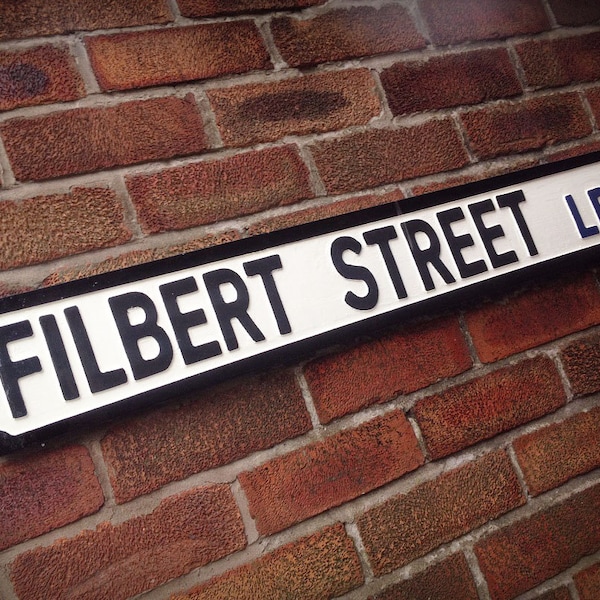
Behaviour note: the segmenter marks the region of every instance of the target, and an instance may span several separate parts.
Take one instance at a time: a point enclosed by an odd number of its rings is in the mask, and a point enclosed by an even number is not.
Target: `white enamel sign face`
[[[574,256],[600,245],[600,164],[591,156],[450,192],[456,199],[445,201],[449,193],[402,201],[393,205],[184,256],[6,300],[0,320],[0,426],[8,448],[11,439],[109,406],[126,405],[128,400],[166,396],[207,382],[213,374],[238,372],[259,366],[311,349],[340,332],[368,331],[383,318],[395,318],[414,305],[425,308],[430,300],[546,264],[566,256]]]

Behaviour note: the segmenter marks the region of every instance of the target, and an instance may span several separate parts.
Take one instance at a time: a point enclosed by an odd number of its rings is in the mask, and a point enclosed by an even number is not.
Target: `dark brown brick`
[[[585,395],[600,391],[600,336],[597,334],[592,334],[582,339],[576,340],[564,348],[561,354],[562,361],[573,392],[577,395]]]
[[[243,473],[238,477],[248,499],[251,516],[255,519],[260,534],[272,534],[333,507],[344,503],[400,477],[404,474],[415,469],[423,463],[424,458],[409,422],[401,411],[397,411],[372,420],[354,429],[341,432],[325,440],[272,460],[249,472]]]
[[[127,179],[127,185],[136,208],[142,229],[150,233],[182,229],[229,219],[254,213],[279,206],[288,205],[313,196],[309,180],[308,170],[293,147],[285,146],[246,153],[223,159],[192,164],[148,175],[133,176]]]
[[[260,558],[254,562],[231,571],[185,593],[172,596],[171,600],[254,600],[258,597],[271,600],[285,600],[296,598],[306,600],[327,600],[341,595],[359,586],[363,580],[360,563],[352,542],[346,534],[342,525],[338,524],[305,538],[282,547]]]
[[[468,164],[469,160],[462,141],[450,119],[428,121],[420,125],[392,130],[378,129],[321,142],[311,147],[316,164],[329,193],[341,193],[393,183],[425,175],[456,169]]]
[[[600,123],[600,88],[594,88],[587,91],[587,98],[596,119],[596,123]]]
[[[311,362],[305,367],[304,374],[307,381],[321,422],[325,423],[351,412],[356,412],[369,405],[390,400],[398,395],[411,392],[431,384],[445,377],[450,377],[468,369],[472,363],[457,320],[450,318],[428,323],[360,345],[347,351],[327,356]]]
[[[557,588],[543,594],[537,597],[536,600],[573,600],[567,587],[561,587],[561,588]]]
[[[57,450],[36,454],[24,459],[14,459],[0,466],[0,521],[3,525],[0,531],[0,550],[73,522],[100,509],[104,502],[103,492],[94,472],[94,465],[86,449],[80,446],[73,446]]]
[[[476,545],[475,550],[481,569],[485,577],[492,600],[507,600],[516,597],[577,563],[583,557],[600,549],[600,522],[597,517],[600,510],[600,486],[596,485],[570,498],[559,505],[555,505],[526,519],[521,520],[494,533]]]
[[[493,0],[446,0],[442,3],[437,0],[420,0],[420,7],[434,43],[444,45],[484,39],[497,39],[519,35],[537,33],[551,28],[541,0],[504,0],[500,2]]]
[[[343,129],[355,125],[364,125],[372,118],[380,114],[381,108],[373,79],[368,70],[349,70],[337,72],[329,72],[271,83],[246,85],[207,91],[208,96],[216,116],[217,123],[224,143],[231,146],[248,145],[260,142],[276,140],[288,135],[303,135]]]
[[[600,323],[600,297],[594,277],[588,273],[576,278],[554,282],[493,304],[488,304],[467,313],[466,322],[478,355],[483,362],[490,363],[515,353],[535,347],[596,324]]]
[[[518,95],[522,89],[506,50],[502,49],[476,51],[431,58],[424,61],[410,61],[397,63],[382,72],[381,80],[387,96],[389,105],[394,115],[400,115],[463,105],[476,104],[486,101]]]
[[[123,243],[131,238],[131,233],[125,223],[123,206],[112,190],[100,188],[73,188],[70,193],[36,197],[18,201],[0,201],[0,268],[7,269],[49,261],[58,258],[96,249],[113,246]]]
[[[101,88],[105,90],[120,90],[205,79],[228,74],[241,73],[255,69],[267,69],[272,68],[268,53],[253,21],[234,21],[221,23],[89,37],[85,39],[92,66]]]
[[[416,28],[408,12],[402,7],[389,4],[378,9],[367,6],[355,7],[345,10],[334,10],[309,19],[282,18],[273,20],[271,26],[275,42],[285,61],[292,66],[308,65],[372,55],[423,48],[426,42]]]
[[[71,539],[60,539],[47,547],[40,547],[20,555],[11,564],[10,575],[20,600],[41,600],[49,598],[75,598],[124,600],[188,572],[243,548],[247,543],[238,509],[227,485],[214,485],[195,489],[164,499],[152,513],[136,517],[116,525],[106,522],[101,524],[94,530],[84,530]]]
[[[173,97],[166,97],[142,101],[134,101],[104,108],[80,108],[28,119],[20,118],[11,120],[0,125],[0,133],[3,137],[7,153],[17,180],[40,180],[72,174],[89,172],[119,166],[198,153],[206,149],[202,120],[194,102]]]
[[[566,26],[580,26],[600,20],[600,4],[595,0],[549,0],[549,4],[558,24]]]
[[[76,68],[75,63],[68,50],[65,46],[44,45],[25,50],[0,52],[0,111],[13,109],[18,107],[74,100],[83,97],[85,93],[83,82]]]
[[[146,0],[142,3],[135,0],[103,0],[99,2],[92,0],[62,0],[49,2],[45,0],[11,0],[0,4],[0,39],[30,37],[66,33],[72,31],[102,29],[164,23],[170,22],[173,18],[165,0]]]
[[[301,393],[291,373],[281,372],[251,379],[243,380],[206,391],[190,403],[149,413],[112,428],[102,441],[102,448],[117,502],[122,503],[161,487],[167,483],[185,478],[192,474],[232,462],[256,451],[264,449],[308,431],[312,427]]]
[[[600,596],[600,564],[596,564],[575,575],[574,579],[579,596],[579,600],[597,600]]]
[[[482,159],[542,148],[560,142],[583,137],[591,133],[591,125],[578,93],[568,93],[525,100],[514,104],[507,104],[469,111],[460,116],[468,135],[473,152]]]
[[[381,575],[409,563],[444,543],[448,542],[518,506],[525,502],[518,480],[505,453],[499,451],[446,473],[368,511],[357,522],[372,567],[376,575]]]
[[[193,18],[256,12],[286,10],[296,10],[313,6],[324,4],[327,0],[237,0],[234,2],[222,2],[222,0],[178,0],[179,8],[183,16]]]
[[[566,398],[558,371],[550,359],[543,357],[537,357],[488,374],[419,401],[415,407],[415,414],[430,454],[434,458],[445,456],[551,412],[565,404]]]

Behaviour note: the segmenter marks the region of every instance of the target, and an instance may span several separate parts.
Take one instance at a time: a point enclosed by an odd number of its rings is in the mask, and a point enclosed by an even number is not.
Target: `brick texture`
[[[350,126],[367,124],[371,118],[378,116],[381,109],[373,78],[367,69],[350,71],[328,72],[274,83],[246,85],[207,91],[214,112],[222,139],[226,145],[237,146],[276,140],[288,135],[303,135],[343,129]]]
[[[591,134],[591,125],[578,93],[568,93],[552,96],[540,97],[513,104],[507,104],[465,112],[461,117],[473,151],[479,158],[485,159],[503,155],[537,149],[564,141],[580,138]]]
[[[291,18],[276,19],[272,21],[271,28],[275,42],[285,61],[291,66],[311,65],[325,62],[345,60],[362,56],[404,51],[425,47],[425,41],[416,28],[409,14],[403,7],[388,5],[378,9],[367,6],[356,7],[345,10],[334,10],[316,17],[302,20]]]
[[[251,214],[279,206],[288,205],[313,196],[309,180],[308,170],[293,147],[285,146],[246,153],[223,159],[192,164],[148,175],[133,176],[127,179],[127,185],[136,208],[141,226],[148,233],[182,229]]]
[[[20,600],[44,600],[52,598],[124,600],[198,567],[218,559],[244,547],[246,542],[240,516],[228,486],[216,485],[191,490],[162,501],[152,513],[134,518],[118,525],[103,523],[94,530],[86,530],[69,539],[61,539],[46,547],[40,547],[20,555],[12,562],[10,575]]]
[[[561,587],[561,588],[557,588],[548,592],[538,596],[536,600],[573,600],[567,587]]]
[[[415,469],[423,463],[423,456],[411,427],[403,413],[397,411],[368,422],[352,430],[344,431],[321,442],[270,461],[251,472],[243,473],[238,477],[248,499],[250,511],[261,534],[271,534],[347,501],[400,477],[407,472]]]
[[[590,274],[571,279],[550,283],[541,288],[530,290],[509,300],[485,305],[468,313],[465,319],[476,350],[482,362],[491,362],[518,352],[535,347],[596,324],[600,322],[600,298],[594,278]]]
[[[444,378],[463,372],[471,366],[471,360],[457,320],[450,318],[428,323],[360,345],[347,351],[317,359],[306,366],[304,371],[320,421],[326,423],[334,419],[376,403],[389,401],[398,395],[414,391]]]
[[[311,147],[311,151],[324,184],[330,193],[341,193],[393,183],[412,178],[459,168],[468,164],[468,158],[460,137],[449,119],[427,121],[421,125],[391,130],[378,129],[321,142]]]
[[[556,410],[567,401],[558,372],[550,358],[538,357],[504,369],[498,370],[471,381],[426,398],[416,404],[414,411],[430,454],[434,458],[445,456]]]
[[[596,123],[600,122],[600,88],[594,88],[587,91],[587,98],[596,120]]]
[[[554,15],[557,21],[560,25],[571,26],[580,26],[600,20],[600,5],[594,0],[549,0],[549,4]]]
[[[300,598],[308,600],[325,600],[339,596],[361,584],[363,580],[359,560],[351,540],[345,533],[343,526],[339,524],[282,547],[250,564],[243,566],[193,589],[187,593],[171,596],[172,600],[254,600],[259,597],[271,600],[287,600],[293,598]]]
[[[196,26],[88,37],[86,43],[92,65],[101,88],[105,90],[120,90],[211,78],[221,75],[246,72],[255,69],[267,69],[271,67],[270,59],[257,29],[252,21],[237,21]]]
[[[600,597],[600,563],[586,569],[575,575],[574,579],[580,600],[594,600]]]
[[[225,385],[198,395],[194,402],[186,404],[179,408],[171,407],[133,419],[111,429],[102,441],[102,448],[117,502],[121,503],[151,491],[165,484],[214,467],[228,463],[306,432],[310,429],[310,421],[299,389],[291,373],[281,372],[268,377],[262,376]]]
[[[0,268],[6,269],[39,263],[82,252],[117,245],[125,242],[131,238],[131,233],[125,223],[123,206],[112,190],[100,188],[73,188],[70,193],[36,197],[18,201],[0,201]]]
[[[592,334],[571,343],[562,350],[561,359],[563,364],[573,392],[577,395],[584,395],[593,393],[600,390],[600,336],[597,334]]]
[[[561,572],[578,562],[583,557],[600,549],[600,526],[597,516],[600,509],[600,486],[596,485],[572,497],[561,504],[552,506],[530,518],[521,520],[496,532],[475,546],[475,551],[482,571],[486,579],[492,600],[507,600],[513,598]]]
[[[386,93],[389,105],[394,115],[400,115],[463,105],[479,104],[485,101],[519,95],[522,89],[506,50],[502,49],[492,49],[448,55],[423,61],[409,61],[397,63],[382,72],[381,80]]]
[[[376,575],[388,572],[408,563],[447,542],[524,503],[523,497],[518,480],[505,453],[499,451],[446,473],[433,480],[423,484],[366,512],[357,522],[371,565]]]
[[[518,35],[538,33],[551,28],[541,0],[506,0],[500,3],[493,0],[447,0],[443,2],[436,0],[420,0],[420,8],[428,27],[433,42],[440,45],[455,44],[467,41],[504,38]]]
[[[94,473],[94,466],[86,449],[80,446],[72,446],[0,465],[0,520],[2,527],[0,531],[0,551],[23,541],[40,535],[95,512],[104,504],[104,497],[98,481]]]
[[[8,121],[0,125],[0,131],[16,177],[20,180],[40,180],[72,174],[82,173],[159,159],[165,159],[202,152],[206,147],[202,122],[194,102],[173,97],[166,97],[142,101],[133,101],[105,108],[80,108],[28,119],[19,118]]]
[[[318,5],[324,4],[326,0],[238,0],[224,3],[220,0],[178,0],[179,8],[183,16],[193,18],[235,14],[261,12],[271,10],[295,10]]]
[[[571,478],[583,474],[600,466],[600,448],[597,442],[600,435],[600,408],[596,408],[558,423],[553,424],[516,440],[513,445],[530,493],[536,495],[563,484]]]
[[[0,111],[9,110],[20,107],[56,102],[75,100],[84,96],[85,92],[83,82],[77,71],[74,60],[65,46],[44,45],[21,51],[8,51],[0,52]]]

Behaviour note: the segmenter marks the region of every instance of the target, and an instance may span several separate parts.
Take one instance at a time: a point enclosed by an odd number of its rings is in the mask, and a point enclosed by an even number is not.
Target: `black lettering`
[[[363,233],[363,237],[368,245],[378,245],[396,293],[398,299],[407,298],[407,293],[402,279],[395,259],[391,250],[389,242],[393,239],[397,239],[397,234],[393,225],[380,228]]]
[[[502,194],[497,196],[498,205],[502,208],[506,207],[510,208],[531,257],[538,254],[538,251],[534,242],[527,224],[519,206],[519,204],[526,201],[524,194],[520,189],[506,194]]]
[[[343,252],[350,251],[356,254],[360,254],[362,249],[361,244],[354,238],[347,236],[343,236],[334,240],[331,246],[331,255],[334,266],[340,275],[345,278],[353,280],[364,281],[367,286],[367,292],[365,296],[360,296],[350,291],[345,294],[345,302],[351,307],[358,310],[368,310],[374,308],[377,303],[379,295],[377,283],[373,275],[366,267],[348,264],[343,259]]]

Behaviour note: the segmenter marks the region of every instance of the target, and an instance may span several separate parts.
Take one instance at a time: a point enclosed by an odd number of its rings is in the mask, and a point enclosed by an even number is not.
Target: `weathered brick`
[[[582,339],[576,340],[564,348],[561,353],[561,358],[565,371],[570,382],[572,391],[577,395],[585,395],[600,391],[600,335],[593,334]]]
[[[18,107],[74,100],[85,96],[85,90],[83,82],[76,68],[75,63],[68,50],[65,46],[42,45],[25,50],[0,52],[0,111],[13,109]]]
[[[194,401],[179,407],[170,407],[141,416],[113,427],[102,440],[102,448],[117,503],[122,503],[158,488],[165,484],[214,467],[228,463],[306,432],[312,427],[301,393],[291,372],[278,372],[217,387],[197,395]]]
[[[229,219],[300,201],[314,196],[311,189],[308,170],[293,147],[286,146],[245,153],[224,159],[196,163],[148,175],[133,176],[127,179],[127,186],[137,210],[140,223],[144,231],[151,233],[182,229]]]
[[[515,441],[513,445],[530,493],[536,495],[563,484],[571,478],[583,474],[600,466],[600,445],[596,442],[600,437],[600,408],[596,408],[558,423],[554,423],[542,429],[522,437]]]
[[[594,88],[587,91],[587,98],[591,108],[593,112],[597,123],[600,122],[600,88]]]
[[[104,0],[100,2],[92,0],[64,0],[49,2],[45,0],[20,0],[0,3],[0,39],[28,37],[66,33],[72,31],[102,29],[164,23],[171,21],[173,18],[165,0],[146,0],[140,3],[136,0]]]
[[[505,48],[474,51],[431,58],[427,60],[399,62],[384,70],[381,75],[381,80],[386,93],[389,105],[394,115],[400,115],[463,105],[476,104],[486,101],[518,95],[523,91]]]
[[[420,0],[420,10],[425,19],[433,42],[443,45],[483,39],[497,39],[519,35],[537,33],[551,28],[541,0],[504,0],[500,2],[493,0],[446,0],[442,3],[437,0]]]
[[[549,0],[549,4],[558,24],[566,26],[580,26],[600,20],[600,4],[595,0]]]
[[[600,596],[600,564],[596,564],[582,571],[573,577],[574,579],[580,600],[597,600]]]
[[[113,190],[101,188],[73,188],[70,193],[36,197],[18,201],[0,201],[0,268],[6,269],[43,262],[99,248],[114,246],[123,243],[131,238],[131,233],[125,223],[123,207]]]
[[[367,6],[355,7],[345,10],[334,10],[309,19],[282,18],[273,20],[271,24],[272,33],[276,44],[285,61],[292,66],[308,65],[372,55],[423,48],[426,42],[416,28],[408,12],[402,7],[389,4],[378,9]]]
[[[545,154],[545,160],[549,162],[554,162],[573,157],[593,152],[600,151],[600,141],[593,141],[591,142],[583,142],[579,143],[575,146],[557,151]]]
[[[173,97],[166,97],[140,101],[132,101],[105,108],[79,108],[28,119],[24,118],[13,119],[0,125],[0,133],[3,137],[7,153],[17,180],[40,180],[72,174],[94,171],[119,166],[198,153],[206,148],[202,120],[194,102]]]
[[[320,442],[275,459],[251,471],[240,474],[239,479],[248,499],[250,511],[260,534],[274,533],[352,499],[397,478],[421,465],[424,459],[413,431],[407,419],[400,410],[386,415],[372,420],[354,429],[341,432]]]
[[[209,487],[197,488],[163,500],[152,513],[136,517],[117,525],[102,523],[94,530],[85,530],[72,538],[59,540],[47,547],[40,547],[20,555],[11,564],[10,575],[20,600],[43,600],[54,598],[123,600],[159,585],[172,578],[180,576],[199,566],[212,562],[244,547],[246,543],[243,526],[236,504],[227,485],[215,485]]]
[[[231,146],[244,145],[279,139],[287,135],[303,135],[343,129],[355,125],[363,125],[380,113],[381,108],[374,81],[369,71],[360,69],[336,72],[328,72],[272,83],[247,85],[207,91],[208,96],[216,116],[216,120],[224,143]]]
[[[321,142],[312,146],[311,150],[322,179],[329,193],[342,193],[401,181],[425,175],[456,169],[468,164],[469,160],[462,142],[450,119],[428,121],[420,125],[390,130],[378,129]]]
[[[178,4],[182,15],[186,17],[195,18],[235,14],[260,12],[272,10],[296,10],[313,6],[324,4],[326,0],[237,0],[234,2],[223,2],[220,0],[178,0]]]
[[[478,600],[478,596],[474,581],[465,558],[463,554],[456,554],[429,568],[410,579],[401,582],[388,588],[382,593],[376,595],[370,600],[458,600]]]
[[[195,26],[87,37],[85,41],[93,68],[101,88],[105,90],[121,90],[211,78],[221,75],[239,73],[255,69],[267,69],[272,68],[268,53],[253,21],[234,21]]]
[[[548,40],[539,40],[525,42],[516,46],[516,50],[519,56],[528,84],[533,87],[540,88],[567,85],[573,83],[592,81],[600,78],[600,33],[592,33],[586,35]]]
[[[466,320],[476,351],[483,362],[492,362],[518,352],[535,347],[596,324],[600,322],[600,298],[595,280],[592,275],[588,274],[573,279],[554,282],[496,303],[488,304],[467,313]]]
[[[540,595],[541,596],[536,597],[536,600],[573,600],[567,587],[561,587],[549,591]]]
[[[466,344],[456,319],[449,318],[424,324],[362,344],[347,351],[323,357],[307,364],[304,371],[320,420],[325,423],[375,403],[388,401],[400,394],[406,394],[431,384],[445,377],[450,377],[468,369],[472,364]]]
[[[377,576],[409,563],[444,543],[448,542],[518,506],[525,502],[518,480],[505,453],[498,451],[440,476],[436,479],[425,483],[366,512],[357,522],[371,565]]]
[[[286,545],[260,558],[254,562],[231,571],[191,590],[187,593],[171,596],[172,600],[254,600],[258,597],[271,600],[287,600],[293,598],[301,598],[305,600],[327,600],[341,595],[359,586],[363,579],[359,560],[351,540],[345,533],[343,526],[338,524],[295,542]]]
[[[35,537],[96,512],[104,503],[103,492],[94,473],[94,465],[86,449],[80,446],[72,446],[48,452],[36,454],[24,459],[12,460],[0,466],[0,548],[2,550],[25,540]]]
[[[426,398],[417,403],[414,411],[431,457],[438,458],[452,453],[551,412],[565,404],[566,398],[558,371],[550,359],[543,357],[537,357],[494,372]]]
[[[485,577],[492,600],[507,600],[515,597],[543,582],[577,563],[583,557],[600,549],[600,523],[598,516],[600,509],[600,486],[596,485],[576,495],[561,503],[497,531],[476,545],[475,550],[481,569]]]
[[[560,142],[583,137],[591,133],[591,125],[578,93],[566,93],[526,100],[513,104],[505,104],[473,110],[462,114],[461,118],[474,153],[483,159],[542,148]]]

